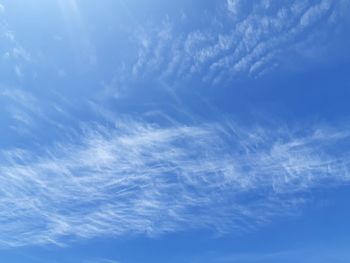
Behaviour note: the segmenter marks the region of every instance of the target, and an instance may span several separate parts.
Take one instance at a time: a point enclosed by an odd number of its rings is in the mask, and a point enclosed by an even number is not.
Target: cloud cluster
[[[295,212],[307,201],[305,194],[319,187],[328,187],[349,182],[349,145],[350,133],[345,129],[305,129],[293,130],[283,127],[259,127],[245,128],[230,121],[215,123],[180,124],[176,122],[158,124],[132,118],[119,119],[116,123],[98,121],[68,128],[75,120],[66,103],[61,105],[58,98],[54,98],[56,104],[48,111],[50,99],[45,97],[42,101],[24,91],[0,88],[0,98],[11,116],[12,131],[26,131],[35,137],[35,122],[46,124],[41,126],[49,130],[56,143],[49,145],[43,138],[20,148],[10,146],[0,149],[0,246],[7,247],[37,244],[63,244],[74,239],[107,236],[121,236],[133,234],[158,235],[170,232],[192,229],[213,229],[218,232],[249,230],[267,222],[273,217]],[[140,47],[136,62],[132,67],[132,76],[179,80],[196,74],[207,81],[216,83],[242,72],[255,75],[260,74],[269,69],[280,52],[303,41],[305,35],[312,36],[317,25],[334,23],[344,6],[345,1],[320,0],[314,1],[287,1],[275,2],[264,0],[249,3],[237,0],[228,0],[224,15],[225,23],[216,17],[207,29],[200,29],[180,34],[169,19],[150,33],[140,30],[139,39]],[[21,63],[30,60],[30,55],[22,49],[12,33],[6,29],[1,37],[12,44],[5,54],[19,67],[15,74],[21,78]],[[130,80],[128,75],[120,81],[127,88]],[[100,113],[86,110],[85,114],[93,118]]]
[[[103,236],[122,236],[128,234],[144,234],[152,236],[169,232],[200,228],[211,229],[221,232],[247,230],[269,221],[272,217],[295,212],[305,201],[303,195],[316,187],[347,182],[350,180],[348,151],[337,151],[339,145],[346,145],[349,141],[349,133],[324,129],[300,133],[282,129],[242,129],[229,122],[222,124],[213,123],[194,126],[178,125],[162,126],[141,121],[125,119],[112,126],[91,125],[83,127],[79,136],[71,136],[70,142],[58,143],[52,147],[29,151],[24,149],[2,150],[1,155],[0,174],[1,178],[0,197],[0,246],[14,246],[51,243],[63,244],[73,239]]]
[[[162,79],[171,80],[185,79],[191,76],[195,75],[210,83],[221,83],[243,74],[255,77],[265,73],[283,61],[290,58],[286,55],[287,51],[298,49],[301,44],[306,43],[300,53],[310,52],[317,47],[322,46],[323,41],[320,35],[321,29],[328,32],[336,27],[337,22],[341,21],[344,16],[344,10],[350,9],[346,1],[325,0],[309,1],[298,0],[292,1],[275,1],[263,0],[251,2],[236,0],[227,0],[226,10],[219,9],[211,20],[206,22],[206,27],[187,32],[169,19],[155,29],[138,32],[140,46],[138,58],[133,67],[133,76],[158,76]]]

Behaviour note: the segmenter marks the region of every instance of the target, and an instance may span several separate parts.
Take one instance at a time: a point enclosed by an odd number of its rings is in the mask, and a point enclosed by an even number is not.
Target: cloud
[[[347,262],[349,259],[349,254],[344,247],[332,245],[332,246],[327,245],[312,244],[314,245],[299,247],[297,246],[289,250],[275,251],[255,253],[256,252],[248,253],[233,253],[229,255],[219,255],[213,256],[213,252],[211,255],[200,256],[200,258],[210,258],[210,262],[222,263],[226,262],[235,263],[237,262],[242,263],[267,262],[275,263],[276,262],[300,262],[300,261],[309,263],[312,262]]]
[[[211,229],[219,233],[250,230],[268,222],[274,217],[296,213],[308,200],[305,195],[317,188],[337,186],[349,182],[349,129],[324,127],[305,130],[305,126],[294,130],[283,127],[243,127],[233,122],[185,124],[174,122],[159,124],[129,117],[112,122],[85,123],[78,129],[73,128],[68,131],[67,123],[75,122],[67,109],[58,105],[57,97],[51,113],[47,110],[50,99],[40,100],[19,89],[1,89],[0,93],[16,125],[28,128],[35,120],[45,122],[44,128],[58,126],[60,134],[52,144],[28,143],[28,148],[8,147],[0,151],[0,246],[7,247],[40,244],[56,244],[63,245],[72,240],[105,236],[143,235],[154,236],[172,232],[199,229]],[[155,78],[168,81],[188,78],[197,74],[206,81],[216,83],[241,73],[259,75],[276,65],[275,60],[287,49],[302,41],[304,34],[312,34],[316,27],[333,14],[338,14],[340,3],[333,1],[284,1],[279,4],[261,0],[244,7],[242,1],[229,0],[224,13],[225,23],[219,19],[221,13],[205,28],[192,30],[180,34],[174,22],[168,19],[158,27],[150,31],[145,28],[137,31],[137,38],[140,45],[137,59],[130,69],[130,76],[125,77],[128,66],[121,66],[123,79],[114,78],[106,89],[121,83],[121,88],[128,86],[129,78]],[[15,35],[8,29],[2,36],[11,44],[4,56],[16,62],[18,76],[25,75],[22,64],[31,60],[30,54],[16,42]],[[76,2],[72,4],[73,10],[63,6],[67,21],[73,21],[78,29],[85,32]],[[79,44],[88,55],[88,62],[94,63],[94,49],[86,34]],[[34,129],[29,132],[36,136]]]
[[[133,77],[155,77],[165,81],[178,80],[185,80],[191,77],[196,76],[210,83],[220,83],[231,80],[239,76],[245,75],[256,77],[260,75],[279,64],[284,64],[289,50],[294,49],[298,55],[297,47],[304,43],[305,35],[310,39],[313,35],[315,40],[307,45],[308,50],[318,49],[322,46],[330,48],[317,38],[321,30],[325,32],[332,32],[338,23],[344,19],[343,10],[348,10],[348,6],[342,1],[327,0],[309,1],[282,1],[276,2],[263,0],[250,3],[237,0],[227,0],[226,5],[227,11],[218,8],[206,22],[206,26],[189,31],[177,20],[167,18],[165,24],[155,25],[150,29],[144,29],[142,41],[140,41],[138,58],[133,67]],[[147,39],[147,46],[144,39]],[[300,50],[301,55],[304,50]]]
[[[316,129],[301,133],[283,128],[271,129],[260,127],[242,129],[232,123],[208,123],[194,126],[171,124],[162,126],[130,119],[118,120],[116,125],[101,126],[97,124],[85,125],[78,134],[69,136],[71,142],[57,143],[50,148],[31,150],[18,148],[1,151],[0,173],[1,177],[0,204],[0,242],[3,247],[53,243],[62,245],[76,239],[104,236],[119,236],[140,234],[151,236],[194,229],[211,229],[220,233],[253,229],[277,216],[295,214],[307,201],[305,194],[319,187],[329,187],[350,182],[348,150],[340,151],[336,148],[349,142],[349,134],[346,130]]]
[[[120,263],[120,261],[113,260],[109,259],[105,259],[99,258],[97,259],[95,259],[84,262],[87,263]]]
[[[239,6],[241,1],[239,0],[227,0],[227,7],[229,11],[235,15],[239,12]]]
[[[17,78],[21,79],[24,77],[25,73],[23,69],[30,61],[31,63],[33,59],[31,55],[22,45],[17,39],[15,33],[11,29],[9,25],[6,20],[2,17],[0,17],[0,41],[1,39],[0,52],[1,56],[0,61],[0,65],[2,70],[5,74],[6,77],[6,72],[8,72],[8,69],[12,69],[11,73],[15,75]],[[0,15],[6,9],[0,3]]]
[[[38,100],[33,96],[29,93],[21,89],[5,87],[0,87],[0,102],[2,103],[3,111],[3,116],[7,116],[12,120],[10,124],[11,128],[22,134],[28,130],[34,123],[34,119],[40,116],[44,116],[40,108]],[[4,129],[5,132],[5,126]]]
[[[68,36],[68,40],[72,44],[74,49],[74,53],[79,60],[80,64],[80,68],[85,67],[89,68],[95,66],[97,62],[97,57],[95,48],[86,28],[85,23],[81,14],[80,6],[76,0],[66,1],[59,0],[58,2]]]
[[[68,130],[64,124],[64,120],[74,119],[74,121],[78,121],[72,114],[67,112],[72,106],[68,100],[56,93],[54,93],[54,98],[47,96],[43,100],[43,97],[35,96],[27,90],[20,88],[11,87],[0,85],[0,102],[3,108],[3,118],[11,119],[10,124],[11,127],[16,130],[28,130],[29,128],[33,128],[41,124],[45,124],[46,128],[50,127],[52,133],[54,129],[60,130],[60,132]],[[32,138],[36,136],[37,131],[31,131]],[[53,114],[55,118],[52,117]]]

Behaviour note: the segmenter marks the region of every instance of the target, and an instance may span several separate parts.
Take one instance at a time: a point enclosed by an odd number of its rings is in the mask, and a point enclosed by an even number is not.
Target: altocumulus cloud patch
[[[332,41],[327,37],[338,30],[340,22],[344,21],[346,17],[346,10],[350,10],[347,1],[334,1],[330,0],[314,1],[259,1],[249,2],[237,0],[227,0],[225,7],[213,12],[211,19],[207,18],[205,25],[189,32],[185,25],[191,21],[191,17],[187,17],[184,21],[174,22],[169,19],[164,20],[162,24],[153,25],[149,28],[139,25],[140,29],[135,32],[135,38],[139,43],[138,58],[133,67],[132,72],[133,77],[145,77],[158,78],[173,83],[173,78],[185,80],[194,75],[206,83],[215,84],[222,84],[229,80],[242,76],[258,77],[280,65],[292,64],[290,53],[297,56],[318,57],[319,52]]]

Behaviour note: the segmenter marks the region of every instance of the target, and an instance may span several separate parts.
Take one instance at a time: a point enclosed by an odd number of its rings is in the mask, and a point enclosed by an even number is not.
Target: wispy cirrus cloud
[[[310,262],[328,262],[332,261],[341,262],[347,262],[349,258],[347,251],[343,247],[331,246],[332,247],[327,246],[313,245],[315,246],[294,248],[290,250],[278,251],[273,251],[262,253],[233,253],[230,255],[215,255],[217,256],[210,255],[200,256],[200,258],[205,258],[206,260],[210,257],[210,262],[222,263],[226,262],[235,263],[237,262],[242,263],[267,262],[275,263],[276,262],[294,262],[301,261],[309,263]]]
[[[109,259],[105,259],[99,258],[97,259],[95,259],[84,262],[87,263],[120,263],[120,261],[113,260]]]
[[[344,130],[339,132],[327,128],[311,130],[302,134],[285,129],[269,129],[265,128],[245,129],[239,128],[231,122],[191,125],[174,125],[162,126],[139,120],[126,119],[117,121],[117,125],[85,125],[79,135],[70,135],[70,142],[58,143],[51,147],[37,150],[13,149],[1,151],[0,226],[1,233],[0,242],[3,247],[46,243],[64,244],[70,240],[103,236],[120,236],[133,234],[158,235],[170,232],[194,229],[214,229],[220,233],[253,229],[276,216],[296,213],[306,200],[304,194],[318,188],[350,182],[348,149],[340,152],[336,146],[348,144],[350,134]]]
[[[74,54],[78,59],[80,68],[87,67],[91,67],[95,65],[97,61],[96,51],[92,42],[87,32],[79,6],[78,2],[74,0],[71,1],[59,0],[58,3],[63,19],[67,33],[67,40],[70,41],[74,48]],[[79,35],[79,37],[76,36]]]
[[[28,63],[32,60],[31,54],[25,49],[17,38],[15,34],[11,29],[6,20],[3,16],[6,11],[6,9],[3,4],[0,3],[0,38],[1,42],[0,47],[0,67],[4,75],[8,72],[11,76],[13,74],[19,79],[23,78],[24,74],[24,69]]]
[[[36,132],[32,132],[41,124],[45,124],[48,127],[56,129],[66,130],[67,128],[59,121],[53,119],[47,114],[50,112],[57,116],[59,115],[68,119],[67,112],[61,108],[68,105],[56,96],[55,98],[56,102],[52,101],[47,98],[47,102],[44,102],[39,98],[26,90],[22,88],[9,87],[0,85],[0,102],[2,105],[2,111],[1,115],[4,121],[2,129],[4,134],[8,132],[22,136],[24,135],[28,135],[32,138],[37,137]],[[61,107],[57,105],[61,103]]]

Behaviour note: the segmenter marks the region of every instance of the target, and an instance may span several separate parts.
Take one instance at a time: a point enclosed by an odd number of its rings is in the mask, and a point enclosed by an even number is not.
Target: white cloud
[[[23,78],[23,74],[20,66],[19,65],[15,65],[14,70],[18,78]]]
[[[244,74],[252,76],[257,76],[270,68],[276,67],[277,63],[285,58],[286,52],[304,42],[305,36],[317,36],[319,30],[331,30],[332,24],[343,19],[344,1],[326,0],[312,1],[287,1],[273,2],[264,0],[248,3],[237,0],[226,0],[228,13],[220,11],[213,12],[214,21],[207,21],[207,27],[185,33],[182,29],[178,32],[176,23],[171,23],[168,18],[166,25],[153,26],[151,30],[144,29],[148,45],[143,45],[144,41],[140,41],[139,57],[134,66],[134,77],[152,76],[165,80],[174,78],[178,80],[186,79],[190,76],[197,75],[210,82],[217,80],[229,80],[240,74]],[[308,49],[311,50],[320,46],[315,38],[314,43],[309,44]],[[165,29],[167,33],[166,38],[161,34]],[[328,19],[331,15],[337,19]]]
[[[23,78],[26,74],[24,67],[27,63],[31,62],[32,60],[31,54],[27,51],[17,39],[14,32],[10,29],[9,24],[3,18],[0,22],[0,39],[3,45],[0,46],[0,52],[2,59],[3,65],[5,69],[9,68],[13,68],[13,74],[19,78]],[[0,14],[1,12],[1,3],[0,5]]]
[[[239,11],[239,6],[241,1],[239,0],[227,0],[227,6],[228,10],[234,14],[234,15],[238,15],[237,14]]]
[[[108,259],[97,258],[97,259],[90,260],[85,262],[86,263],[120,263],[120,261],[119,261]]]
[[[52,243],[63,244],[69,240],[106,235],[115,236],[137,234],[155,235],[187,229],[210,228],[220,232],[234,231],[254,228],[276,216],[294,213],[305,201],[303,194],[317,187],[328,187],[350,181],[347,152],[336,152],[337,145],[349,140],[349,133],[326,130],[317,130],[301,136],[284,129],[262,129],[242,130],[229,123],[192,126],[180,125],[164,127],[139,121],[129,120],[120,121],[113,129],[97,125],[85,126],[81,135],[70,137],[72,142],[58,143],[50,149],[37,149],[43,153],[21,149],[2,151],[0,194],[0,243],[5,246]]]
[[[0,87],[0,98],[4,99],[4,101],[9,103],[14,106],[12,108],[17,110],[17,111],[21,109],[29,113],[31,112],[36,114],[40,114],[40,109],[38,105],[39,104],[37,98],[36,98],[29,93],[21,89],[4,87]],[[17,69],[20,70],[20,68]]]
[[[59,0],[58,4],[63,17],[64,22],[68,35],[68,40],[73,46],[74,52],[79,60],[79,65],[81,68],[85,67],[89,68],[90,67],[96,66],[97,60],[97,56],[96,52],[95,47],[89,36],[88,32],[85,26],[85,22],[81,13],[80,6],[76,0],[66,1]]]
[[[337,145],[349,141],[350,134],[345,129],[341,131],[323,129],[310,131],[303,135],[281,128],[237,128],[232,122],[201,124],[189,126],[173,123],[161,126],[140,120],[125,119],[118,121],[117,125],[86,125],[76,134],[64,134],[68,141],[56,143],[49,148],[44,146],[33,149],[9,149],[0,151],[0,246],[14,246],[51,243],[62,244],[72,239],[109,235],[114,236],[137,234],[157,235],[186,229],[209,228],[222,232],[253,228],[269,221],[272,217],[292,213],[306,202],[303,194],[317,187],[325,187],[350,182],[348,152],[338,152]],[[261,1],[240,20],[235,17],[232,21],[231,30],[220,30],[220,25],[179,35],[171,22],[167,21],[151,33],[142,32],[138,36],[140,47],[137,60],[132,68],[132,75],[136,77],[151,75],[165,79],[179,76],[184,77],[205,72],[208,81],[216,82],[239,73],[260,74],[275,65],[274,59],[288,47],[295,45],[295,39],[317,25],[317,21],[327,16],[330,11],[337,12],[337,4],[333,1],[320,1],[313,5],[300,1],[277,3],[276,12],[271,12],[267,17],[261,10],[271,9],[272,1]],[[0,94],[11,102],[10,112],[16,121],[29,127],[33,116],[52,122],[37,104],[36,99],[23,91],[6,89],[0,90]],[[30,54],[17,44],[5,54],[18,60],[27,61],[31,59]],[[239,14],[240,1],[230,1],[228,3],[229,12]],[[86,37],[81,43],[93,59],[93,49]],[[14,34],[7,30],[6,38],[16,43]],[[80,17],[77,13],[70,18],[77,20],[78,28],[82,26]],[[57,105],[56,110],[63,114],[68,114]],[[113,79],[111,86],[119,84],[118,79]],[[23,73],[18,66],[18,76]],[[60,124],[63,132],[67,128]]]

